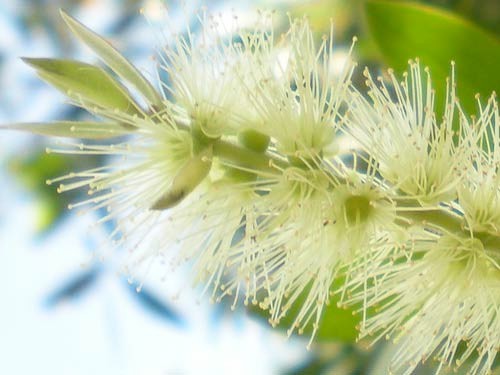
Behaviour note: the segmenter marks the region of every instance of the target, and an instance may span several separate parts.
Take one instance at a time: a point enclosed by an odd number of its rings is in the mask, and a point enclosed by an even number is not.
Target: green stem
[[[214,155],[233,165],[242,167],[248,169],[259,171],[266,173],[279,174],[279,168],[285,168],[291,165],[286,161],[270,155],[267,153],[260,153],[247,148],[230,143],[230,142],[219,139],[213,143],[213,149]]]
[[[264,174],[281,174],[280,170],[292,166],[287,160],[278,158],[267,153],[260,153],[227,141],[219,139],[213,142],[213,155],[221,159],[230,164],[254,171],[260,171]],[[398,216],[406,220],[413,225],[417,225],[437,230],[440,232],[447,232],[460,235],[470,236],[470,233],[464,225],[464,220],[461,215],[455,214],[445,208],[434,208],[414,210],[409,209],[405,211],[405,207],[421,207],[417,200],[408,197],[398,202]],[[500,252],[500,236],[491,233],[483,232],[476,232],[472,234],[483,243],[484,247],[496,253]]]
[[[443,209],[429,208],[431,209],[414,211],[412,210],[404,211],[406,210],[398,210],[398,215],[407,219],[413,224],[417,223],[424,226],[431,227],[452,233],[457,233],[464,232],[463,221],[461,217],[453,214]]]
[[[461,216],[452,213],[443,208],[444,209],[434,209],[414,211],[398,211],[398,215],[399,215],[411,221],[410,222],[426,227],[461,235],[470,236],[470,232],[464,225],[464,220]],[[500,255],[500,236],[486,232],[473,232],[473,236],[481,241],[485,249],[495,251]]]

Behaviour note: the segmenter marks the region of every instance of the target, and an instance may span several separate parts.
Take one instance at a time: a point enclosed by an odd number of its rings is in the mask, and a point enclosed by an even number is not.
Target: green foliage
[[[22,158],[14,158],[8,161],[9,169],[23,187],[29,190],[35,196],[36,208],[35,219],[36,231],[40,234],[48,230],[53,227],[54,222],[58,220],[67,208],[68,201],[72,196],[58,194],[53,187],[39,182],[67,172],[71,164],[71,158],[68,158],[63,155],[48,155],[44,153],[36,152]]]
[[[135,67],[103,38],[61,10],[60,12],[62,17],[71,31],[84,43],[96,53],[120,78],[134,86],[144,97],[148,103],[161,107],[162,99],[160,95],[145,77],[141,74],[139,70]]]
[[[317,331],[315,337],[315,342],[334,342],[350,344],[355,342],[358,335],[358,331],[357,327],[360,323],[362,317],[358,314],[355,314],[353,309],[349,308],[338,307],[339,295],[333,295],[330,300],[330,304],[323,308],[322,317]],[[295,319],[301,308],[304,304],[309,294],[309,289],[306,289],[295,301],[291,306],[287,313],[280,321],[277,327],[285,332],[293,326]],[[251,311],[257,315],[268,319],[269,312],[258,308],[252,308]],[[303,331],[298,332],[306,336],[310,336],[314,330],[310,323],[304,327]],[[339,279],[334,282],[334,286],[339,286],[343,283]]]
[[[341,23],[343,17],[340,17],[339,14],[345,15],[346,14],[344,1],[332,0],[323,0],[321,1],[313,1],[297,2],[297,4],[292,7],[292,15],[296,17],[302,17],[306,15],[316,31],[322,33],[329,29],[331,25],[331,17],[335,15],[335,30],[343,25],[337,25]]]
[[[462,100],[462,106],[470,114],[474,113],[476,106],[473,97],[477,92],[486,97],[500,88],[500,76],[497,69],[500,58],[500,42],[498,38],[465,19],[448,12],[427,6],[411,3],[382,0],[369,0],[366,4],[367,21],[371,34],[378,46],[386,63],[400,73],[406,70],[408,59],[419,57],[422,64],[429,67],[435,84],[436,94],[436,109],[441,112],[445,101],[445,80],[450,74],[450,61],[456,61],[457,93]]]
[[[125,88],[101,68],[81,62],[70,60],[43,58],[23,58],[23,61],[36,69],[39,76],[44,80],[58,89],[78,103],[81,103],[90,108],[98,107],[113,111],[118,110],[133,114],[139,112],[139,107],[131,97]]]
[[[100,155],[89,155],[83,158],[78,155],[67,155],[52,153],[48,154],[39,148],[30,149],[29,154],[18,155],[8,159],[6,165],[19,184],[32,195],[35,206],[35,220],[36,230],[38,234],[43,234],[47,231],[52,230],[67,211],[69,202],[74,202],[81,198],[82,192],[76,191],[68,191],[61,194],[54,187],[43,182],[66,174],[71,171],[96,168],[102,160]]]
[[[317,332],[317,341],[334,341],[348,343],[354,343],[358,335],[358,331],[356,328],[360,321],[361,317],[355,314],[352,309],[344,308],[339,308],[336,304],[338,298],[333,297],[331,305],[326,307],[324,311],[322,321]],[[298,304],[294,306],[301,306]]]

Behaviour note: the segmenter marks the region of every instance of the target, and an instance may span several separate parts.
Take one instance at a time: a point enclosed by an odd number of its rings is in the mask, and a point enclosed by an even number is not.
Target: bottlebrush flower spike
[[[305,298],[287,334],[296,330],[301,334],[310,323],[313,327],[310,344],[319,326],[323,309],[330,304],[331,297],[334,290],[332,285],[337,277],[345,277],[350,274],[345,269],[359,257],[363,257],[365,251],[373,246],[391,249],[391,242],[385,231],[395,228],[395,209],[390,200],[390,192],[379,189],[373,184],[373,180],[345,175],[345,179],[352,179],[348,184],[336,180],[329,168],[335,169],[333,165],[325,165],[320,168],[312,168],[308,170],[292,167],[284,171],[283,180],[269,192],[266,205],[269,209],[261,225],[266,236],[254,246],[253,253],[258,254],[257,258],[266,268],[259,269],[259,273],[265,281],[264,286],[267,294],[260,306],[269,310],[271,315],[270,323],[275,326],[285,317],[295,302],[305,293]]]
[[[410,374],[419,362],[438,356],[438,374],[444,366],[467,368],[471,374],[487,374],[494,365],[500,345],[500,150],[498,105],[494,94],[476,118],[469,119],[461,110],[455,95],[454,67],[448,84],[443,119],[437,120],[429,71],[422,73],[418,61],[410,62],[410,71],[400,83],[391,70],[387,82],[366,72],[370,101],[350,84],[355,64],[347,62],[338,78],[329,79],[333,55],[332,34],[316,46],[308,20],[290,20],[290,30],[275,39],[269,14],[263,14],[253,29],[237,28],[237,38],[220,36],[220,20],[203,12],[199,17],[201,34],[172,35],[172,43],[160,50],[160,66],[169,76],[162,96],[133,65],[106,41],[63,12],[63,18],[73,32],[99,55],[109,70],[70,60],[26,59],[44,79],[66,93],[73,103],[105,121],[12,124],[5,127],[56,137],[94,139],[100,143],[62,141],[47,151],[72,154],[109,156],[108,165],[48,180],[62,191],[86,188],[90,198],[70,206],[108,210],[99,222],[116,221],[116,228],[109,237],[131,250],[125,271],[140,280],[152,262],[166,255],[172,244],[179,248],[177,262],[192,261],[195,277],[215,302],[230,297],[233,309],[239,301],[268,310],[273,327],[295,310],[289,332],[301,333],[312,326],[310,344],[319,329],[323,312],[334,296],[342,306],[354,304],[361,313],[360,336],[392,337],[401,343],[391,368],[398,373]],[[343,151],[336,145],[341,131],[355,138],[363,149]]]
[[[371,248],[368,252],[372,254],[357,264],[358,274],[353,271],[346,287],[345,303],[362,303],[363,319],[361,326],[361,337],[375,335],[375,341],[384,337],[393,339],[399,346],[391,366],[391,374],[411,374],[420,362],[436,358],[439,362],[436,375],[446,367],[454,369],[464,368],[471,374],[486,374],[490,372],[500,347],[500,239],[498,235],[499,155],[498,107],[494,93],[486,106],[479,105],[480,112],[477,118],[468,119],[454,98],[453,79],[448,82],[448,100],[443,122],[439,126],[432,111],[432,92],[427,81],[427,96],[422,93],[422,84],[418,65],[411,63],[412,95],[407,92],[408,80],[399,85],[393,73],[388,72],[395,91],[394,100],[383,82],[378,87],[369,77],[368,83],[374,103],[371,107],[356,93],[346,131],[354,136],[380,165],[380,173],[389,184],[404,191],[396,200],[398,218],[406,222],[409,241],[399,251],[396,246],[388,258],[386,249]],[[431,209],[430,215],[422,214],[434,202],[441,206]],[[453,133],[452,126],[454,119],[460,122],[460,129]],[[454,117],[454,113],[459,112],[459,120]],[[427,108],[422,102],[427,98]]]

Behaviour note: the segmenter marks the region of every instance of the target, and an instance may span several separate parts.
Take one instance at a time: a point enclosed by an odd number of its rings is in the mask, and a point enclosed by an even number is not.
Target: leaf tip
[[[68,23],[68,19],[69,21],[72,17],[62,8],[59,8],[59,13],[62,19],[67,23]]]
[[[37,71],[44,70],[50,71],[51,69],[51,65],[50,63],[55,60],[53,60],[48,58],[42,58],[24,57],[20,57],[20,58],[24,63],[37,70]]]
[[[37,59],[35,58],[20,56],[22,57],[19,57],[24,63],[30,66],[34,67]]]
[[[67,13],[64,9],[60,8],[59,11],[61,17],[69,29],[74,33],[75,33],[74,27],[75,28],[76,26],[80,26],[84,27],[79,21]]]

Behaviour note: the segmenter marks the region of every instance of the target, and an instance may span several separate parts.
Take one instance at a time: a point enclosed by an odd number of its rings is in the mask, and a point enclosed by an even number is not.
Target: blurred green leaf
[[[359,25],[363,19],[359,16],[363,6],[364,0],[310,0],[301,2],[297,1],[289,5],[291,15],[298,18],[306,16],[308,19],[317,38],[321,38],[323,34],[328,34],[332,25],[335,42],[351,44],[353,33],[357,34]]]
[[[331,343],[325,343],[316,347],[308,361],[297,366],[283,373],[283,375],[325,374],[336,375],[356,375],[367,374],[366,368],[369,364],[370,359],[369,352],[365,350],[359,344]]]
[[[360,314],[354,314],[352,309],[341,308],[337,306],[339,299],[337,295],[331,297],[329,305],[324,307],[318,329],[315,337],[315,341],[332,341],[342,343],[354,343],[358,335],[357,327],[361,320]],[[293,324],[295,319],[306,300],[309,291],[307,288],[294,302],[285,316],[280,321],[277,327],[286,332]],[[268,318],[269,314],[268,311],[257,308],[253,308],[251,311],[262,317]],[[308,324],[304,329],[302,334],[307,337],[311,335],[313,330],[312,324]],[[339,285],[340,280],[337,280],[333,285]]]
[[[38,234],[44,233],[52,228],[54,224],[65,211],[66,206],[62,205],[59,200],[56,199],[53,194],[48,193],[44,190],[37,192],[36,197],[35,204],[37,209],[36,212],[36,219],[35,223],[36,227],[35,229]]]
[[[133,114],[139,112],[139,107],[131,97],[125,88],[111,77],[108,73],[101,68],[78,61],[57,59],[41,58],[23,58],[23,61],[36,69],[38,74],[41,78],[49,83],[77,102],[81,102],[91,107],[95,106],[104,108],[112,111],[116,109]]]
[[[36,229],[39,234],[49,229],[65,210],[68,203],[66,197],[57,193],[54,188],[43,183],[47,178],[66,173],[69,167],[69,161],[61,155],[50,156],[42,152],[36,152],[20,158],[12,158],[8,163],[11,172],[25,188],[29,190],[35,196],[36,208]]]
[[[369,29],[383,56],[384,61],[400,73],[406,70],[408,59],[418,57],[423,65],[429,66],[436,91],[436,109],[442,112],[445,101],[445,80],[450,74],[450,64],[452,60],[456,62],[457,92],[461,99],[463,108],[470,114],[475,113],[476,103],[473,96],[479,92],[484,98],[500,88],[500,76],[498,72],[498,61],[500,61],[500,42],[498,38],[470,22],[451,13],[431,7],[418,4],[384,0],[369,0],[366,4],[366,12]]]
[[[338,308],[337,303],[338,299],[334,297],[331,305],[326,307],[316,335],[317,340],[328,341],[334,341],[348,343],[354,343],[358,335],[357,325],[360,324],[361,316],[355,315],[351,309],[345,308]]]
[[[329,30],[331,25],[332,15],[336,15],[336,19],[343,20],[338,14],[340,4],[338,0],[317,0],[315,1],[299,2],[292,7],[292,15],[295,17],[300,17],[307,16],[311,24],[317,32],[324,33]],[[336,22],[334,27],[338,27]]]
[[[98,122],[84,121],[55,121],[48,123],[17,123],[8,125],[2,128],[8,129],[26,131],[40,135],[51,136],[76,138],[95,139],[103,139],[121,136],[133,132],[134,128],[130,124]]]
[[[134,66],[108,42],[100,36],[70,16],[62,10],[60,10],[61,16],[75,36],[76,36],[99,56],[120,78],[134,86],[147,100],[150,103],[160,108],[163,100],[157,91],[141,73],[138,69]]]
[[[69,191],[61,194],[52,186],[46,185],[43,181],[68,174],[70,171],[91,169],[99,165],[99,155],[82,158],[77,155],[47,154],[42,149],[34,148],[30,148],[29,153],[13,157],[7,161],[8,169],[21,185],[33,195],[36,206],[35,222],[37,231],[40,235],[51,229],[67,210],[68,203],[77,200],[79,195],[83,193],[79,190]]]

